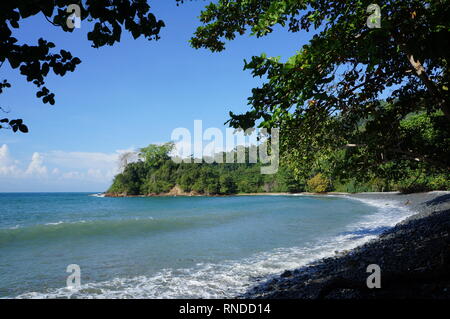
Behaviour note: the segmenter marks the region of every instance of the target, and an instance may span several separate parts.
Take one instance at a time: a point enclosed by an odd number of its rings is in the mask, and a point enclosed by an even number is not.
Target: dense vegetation
[[[203,159],[202,163],[175,163],[168,155],[172,145],[169,143],[161,146],[151,145],[140,150],[140,160],[127,164],[122,172],[116,176],[112,185],[108,191],[110,193],[132,195],[141,195],[164,193],[168,192],[176,185],[183,191],[187,193],[212,195],[217,194],[251,193],[258,192],[294,192],[303,190],[305,186],[295,181],[291,172],[286,169],[280,169],[277,174],[269,175],[260,174],[261,163],[239,163],[216,163],[208,164]],[[248,149],[246,149],[246,156],[248,156]],[[235,157],[237,152],[233,151]]]
[[[226,42],[249,33],[260,38],[282,27],[291,32],[308,32],[310,40],[291,57],[283,61],[279,57],[255,56],[245,63],[244,68],[265,81],[261,86],[253,89],[248,100],[249,111],[241,115],[231,113],[230,126],[245,129],[256,125],[267,128],[276,127],[281,129],[281,146],[282,162],[290,168],[297,180],[305,180],[318,173],[332,180],[336,190],[385,190],[400,189],[406,192],[433,189],[449,188],[450,152],[450,1],[397,0],[376,2],[381,10],[381,26],[374,28],[369,25],[371,0],[340,1],[336,0],[220,0],[207,6],[199,18],[203,24],[198,28],[190,43],[196,48],[205,48],[215,52],[225,50]]]
[[[175,163],[168,155],[173,146],[170,142],[161,146],[151,145],[139,151],[138,160],[123,165],[123,172],[116,176],[108,193],[119,195],[152,195],[170,192],[176,186],[186,194],[205,194],[210,195],[246,193],[283,192],[300,192],[305,191],[316,192],[339,191],[351,192],[364,191],[386,191],[390,190],[415,191],[437,189],[450,189],[448,174],[424,174],[424,172],[409,171],[405,176],[398,176],[391,179],[374,177],[363,183],[354,177],[343,179],[330,178],[315,170],[311,171],[307,178],[299,178],[287,165],[281,166],[277,173],[272,175],[265,175],[260,173],[261,163],[241,163],[214,163],[210,164],[205,161],[198,163]],[[245,149],[247,159],[249,155],[249,148]]]
[[[251,191],[265,189],[264,185],[285,185],[274,182],[285,172],[298,190],[330,191],[381,191],[398,190],[409,192],[450,188],[450,2],[413,0],[379,1],[381,24],[374,28],[369,22],[371,1],[297,0],[219,0],[206,6],[199,19],[202,23],[191,40],[192,46],[218,52],[225,50],[226,42],[247,34],[262,37],[279,28],[285,28],[290,32],[308,32],[310,40],[291,57],[283,62],[279,57],[255,56],[245,63],[244,68],[265,81],[261,86],[253,89],[248,100],[249,111],[243,114],[230,114],[229,126],[246,129],[252,127],[281,128],[281,172],[273,176],[258,176],[256,165],[191,165],[176,171],[170,183],[179,183],[188,188],[195,187],[209,193],[220,192],[220,178],[226,173],[237,187],[237,192],[250,190],[242,186],[247,182],[254,186]],[[142,185],[149,185],[148,176],[144,172]],[[186,175],[198,177],[188,179],[183,172],[192,171]],[[237,166],[241,171],[234,175]]]

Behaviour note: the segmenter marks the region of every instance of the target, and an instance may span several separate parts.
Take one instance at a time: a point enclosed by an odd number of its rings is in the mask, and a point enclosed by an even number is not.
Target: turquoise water
[[[392,207],[335,197],[279,196],[126,198],[102,198],[83,193],[3,193],[0,198],[0,297],[16,297],[137,298],[200,298],[228,297],[244,291],[262,279],[278,274],[288,268],[293,268],[318,258],[333,254],[335,250],[353,247],[371,238],[404,217]],[[67,275],[66,268],[68,264],[78,264],[81,269],[81,290],[65,289]]]

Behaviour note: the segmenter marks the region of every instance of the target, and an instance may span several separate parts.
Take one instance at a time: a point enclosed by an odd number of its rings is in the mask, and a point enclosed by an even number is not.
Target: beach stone
[[[280,276],[284,278],[287,277],[291,277],[293,275],[292,271],[286,270],[288,271],[283,272]]]

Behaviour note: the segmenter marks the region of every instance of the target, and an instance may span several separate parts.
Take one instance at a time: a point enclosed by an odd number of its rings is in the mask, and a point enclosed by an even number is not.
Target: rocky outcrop
[[[158,197],[189,196],[204,196],[209,194],[202,194],[194,191],[186,192],[181,189],[178,185],[175,185],[169,192],[163,193],[151,193],[144,195],[129,195],[125,193],[105,193],[105,197]]]

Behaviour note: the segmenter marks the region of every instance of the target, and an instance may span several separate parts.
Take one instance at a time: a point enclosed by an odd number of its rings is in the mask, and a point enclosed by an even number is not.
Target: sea
[[[294,269],[315,261],[355,247],[377,237],[380,233],[409,216],[412,212],[391,202],[361,199],[343,196],[291,196],[165,197],[110,198],[91,193],[0,193],[0,298],[228,298],[240,295],[259,283],[278,275],[287,269]],[[73,279],[74,273],[80,281]]]

